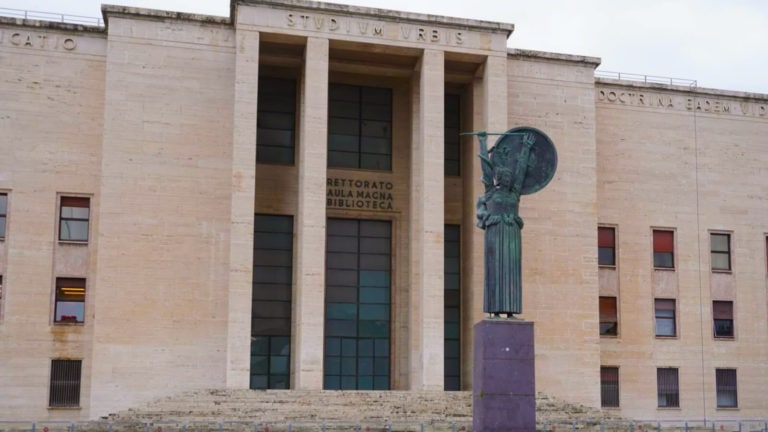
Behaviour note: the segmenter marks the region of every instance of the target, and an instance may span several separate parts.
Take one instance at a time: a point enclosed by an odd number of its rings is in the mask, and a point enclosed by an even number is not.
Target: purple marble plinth
[[[536,425],[534,349],[534,327],[531,321],[497,319],[482,321],[474,326],[473,403],[473,432],[534,432]]]

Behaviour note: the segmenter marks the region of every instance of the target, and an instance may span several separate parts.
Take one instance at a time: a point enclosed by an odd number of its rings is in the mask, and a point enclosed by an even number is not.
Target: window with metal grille
[[[658,407],[679,407],[679,396],[678,373],[678,368],[657,368],[657,391]]]
[[[655,336],[670,337],[676,336],[676,301],[673,299],[655,299]]]
[[[250,389],[290,389],[290,351],[291,339],[293,220],[293,216],[256,214],[254,218],[254,243],[252,297],[251,353]]]
[[[449,391],[456,391],[461,390],[460,344],[461,340],[460,315],[461,294],[460,271],[460,225],[445,225],[444,256],[444,390]]]
[[[82,324],[84,321],[85,303],[86,287],[86,280],[82,278],[56,278],[55,306],[54,315],[54,322],[59,324],[64,323],[71,323]]]
[[[666,268],[670,269],[674,268],[674,232],[669,230],[653,230],[653,247],[654,267],[659,268]]]
[[[713,301],[713,312],[714,336],[718,338],[734,338],[734,333],[733,306],[733,301]]]
[[[598,227],[598,263],[602,266],[615,266],[616,262],[615,255],[615,228],[611,227]]]
[[[710,233],[711,243],[711,266],[712,270],[731,271],[730,235],[731,234],[716,233]]]
[[[619,367],[601,367],[601,407],[619,407]]]
[[[737,389],[737,378],[736,369],[716,369],[716,380],[717,408],[734,408],[738,406]]]
[[[0,193],[0,239],[4,239],[6,234],[7,205],[7,193]]]
[[[618,325],[617,302],[617,297],[601,296],[599,299],[600,329],[600,335],[605,336],[614,336],[618,335]]]
[[[334,168],[355,168],[377,170],[391,170],[392,148],[392,90],[387,88],[366,87],[340,84],[331,84],[329,88],[328,123],[328,166]]]
[[[444,174],[447,176],[460,176],[460,135],[461,121],[460,96],[457,94],[450,94],[446,93],[444,103]]]
[[[88,242],[89,228],[90,199],[86,197],[61,197],[60,204],[60,215],[59,240],[65,241]]]
[[[334,390],[388,390],[390,386],[391,268],[391,223],[387,221],[341,219],[328,219],[327,229],[325,315],[324,388]]]
[[[80,403],[81,372],[82,360],[71,360],[53,359],[51,365],[51,370],[49,396],[49,407],[78,407]]]
[[[259,76],[258,88],[257,131],[257,162],[262,163],[294,164],[296,109],[297,98],[296,81],[291,79],[265,77]]]

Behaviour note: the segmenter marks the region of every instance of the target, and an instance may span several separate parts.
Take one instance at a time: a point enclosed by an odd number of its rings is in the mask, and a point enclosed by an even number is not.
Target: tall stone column
[[[410,279],[410,342],[411,348],[410,389],[415,390],[442,390],[444,386],[444,190],[444,52],[435,50],[424,50],[412,87],[413,113],[413,129],[411,154],[410,237],[411,272]]]
[[[296,220],[294,309],[292,387],[296,389],[323,389],[323,374],[325,266],[326,216],[325,186],[327,175],[327,133],[329,40],[309,37],[307,41],[301,85],[301,98],[298,159],[298,207]]]
[[[226,379],[227,387],[242,388],[249,388],[253,249],[254,214],[255,196],[258,76],[259,47],[260,35],[255,31],[237,29],[236,43],[235,78],[231,188],[229,270],[227,330],[227,368]]]
[[[463,173],[464,188],[462,235],[462,327],[462,386],[466,389],[471,388],[473,378],[471,355],[474,344],[473,325],[483,319],[484,245],[484,232],[476,227],[476,199],[484,194],[484,187],[480,181],[481,175],[477,138],[473,136],[465,136],[462,141],[465,171]],[[472,89],[474,111],[472,115],[472,131],[485,130],[489,132],[502,132],[508,129],[507,99],[508,85],[506,53],[501,53],[497,56],[489,56],[479,72]],[[495,143],[496,137],[490,137],[489,144]]]

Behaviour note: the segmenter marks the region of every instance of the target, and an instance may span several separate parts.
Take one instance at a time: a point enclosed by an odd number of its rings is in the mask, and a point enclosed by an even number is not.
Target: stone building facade
[[[594,78],[600,59],[506,48],[513,25],[293,0],[234,0],[229,18],[104,5],[105,28],[0,18],[0,271],[2,287],[0,310],[0,419],[88,419],[187,390],[203,388],[252,388],[471,391],[472,326],[482,317],[482,232],[475,227],[474,203],[481,190],[476,143],[459,131],[502,131],[525,124],[546,132],[558,148],[559,168],[549,187],[522,200],[524,288],[522,318],[535,321],[537,389],[543,393],[636,418],[756,418],[768,414],[768,301],[767,96]]]

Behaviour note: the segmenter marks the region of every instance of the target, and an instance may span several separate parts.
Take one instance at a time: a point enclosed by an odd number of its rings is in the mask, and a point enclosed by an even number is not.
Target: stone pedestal
[[[474,326],[473,405],[473,432],[534,432],[536,425],[534,349],[534,327],[531,321],[497,319],[499,320],[483,320]]]

